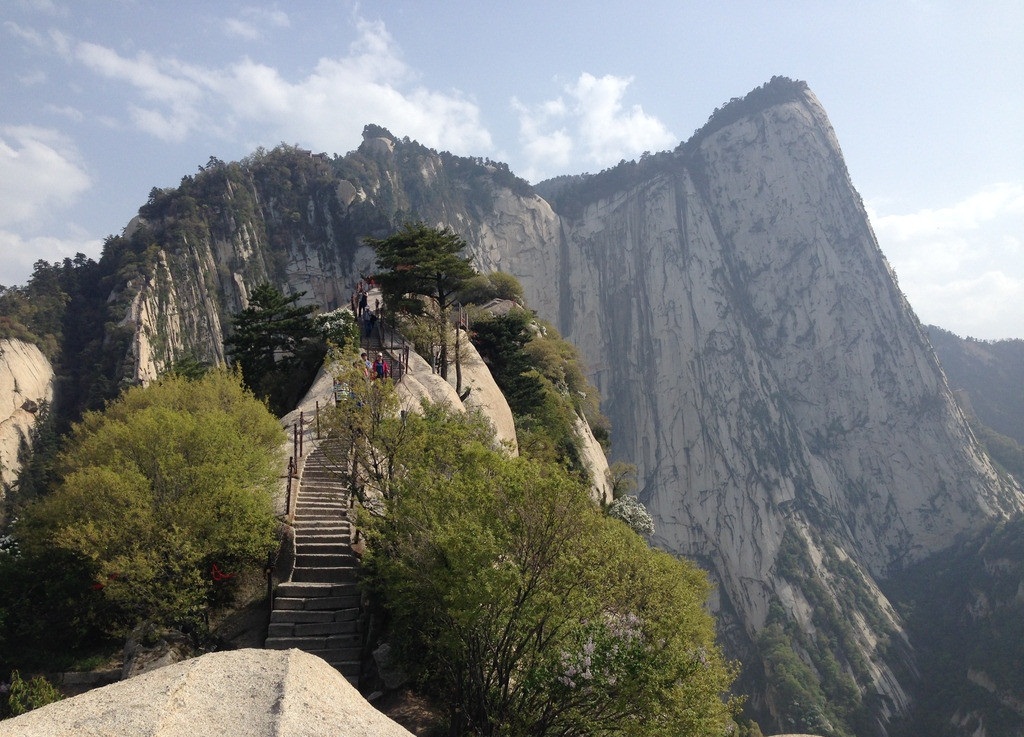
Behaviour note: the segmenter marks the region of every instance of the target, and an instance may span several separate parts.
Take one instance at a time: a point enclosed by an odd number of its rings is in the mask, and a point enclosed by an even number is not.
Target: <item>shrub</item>
[[[3,710],[3,717],[15,717],[45,705],[63,699],[62,694],[42,676],[35,677],[27,681],[23,679],[18,671],[14,670],[11,674],[11,679],[5,706]]]

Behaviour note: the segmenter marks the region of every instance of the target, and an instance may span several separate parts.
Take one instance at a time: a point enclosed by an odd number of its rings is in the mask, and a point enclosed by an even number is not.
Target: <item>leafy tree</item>
[[[460,301],[467,304],[483,305],[493,299],[505,299],[519,303],[523,302],[523,288],[517,279],[512,275],[497,271],[484,274],[477,274],[466,281],[458,296]]]
[[[373,277],[379,282],[387,309],[394,311],[403,311],[416,315],[424,314],[423,298],[433,305],[433,323],[440,352],[440,374],[445,379],[448,374],[448,351],[451,310],[455,296],[467,280],[475,274],[470,257],[458,255],[466,249],[466,242],[451,230],[431,228],[422,223],[407,223],[400,231],[385,239],[368,239],[367,243],[375,249],[378,266],[383,270]]]
[[[359,345],[360,338],[358,324],[350,309],[340,308],[333,311],[316,315],[313,319],[314,329],[323,341],[338,350],[342,350]]]
[[[322,448],[329,454],[335,454],[332,460],[334,465],[348,467],[350,487],[367,510],[377,510],[373,500],[388,500],[391,495],[391,483],[399,469],[400,459],[398,455],[405,439],[405,424],[398,419],[399,401],[393,382],[389,379],[373,380],[367,375],[364,362],[353,350],[332,361],[342,369],[335,371],[335,381],[339,389],[340,400],[335,407],[324,412],[323,424],[325,433],[331,438],[341,442],[326,444]]]
[[[272,408],[280,414],[288,412],[307,389],[326,352],[326,347],[318,338],[312,315],[316,310],[315,305],[296,306],[305,293],[299,293],[286,297],[270,284],[264,283],[253,290],[248,307],[232,317],[232,335],[224,341],[233,361],[241,370],[246,385],[258,396],[267,400]]]
[[[180,626],[200,622],[217,589],[212,566],[225,573],[262,562],[275,543],[275,525],[271,499],[277,485],[283,434],[277,422],[255,398],[242,389],[237,376],[219,370],[196,380],[168,375],[149,387],[133,387],[103,412],[86,413],[60,458],[61,483],[53,493],[28,507],[15,527],[15,535],[29,561],[64,555],[89,574],[90,587],[82,596],[97,595],[108,631],[121,633],[143,622]]]
[[[532,317],[526,310],[516,309],[504,314],[475,322],[473,326],[473,343],[508,402],[513,412],[518,415],[526,415],[542,401],[543,386],[528,355],[524,349],[534,337],[530,326]]]
[[[490,735],[723,734],[731,709],[721,698],[733,675],[714,644],[713,621],[702,607],[710,587],[703,572],[649,547],[625,525],[601,515],[590,502],[585,487],[556,466],[508,456],[494,448],[493,434],[479,430],[476,418],[426,406],[424,414],[405,417],[406,440],[400,453],[402,472],[394,477],[384,515],[368,519],[371,542],[367,564],[371,586],[384,597],[397,650],[429,691],[450,708],[452,734]]]
[[[521,452],[531,457],[567,465],[582,477],[587,471],[580,457],[580,442],[575,429],[580,415],[586,419],[599,439],[608,440],[607,419],[600,413],[597,392],[585,377],[578,351],[560,337],[553,328],[538,321],[524,309],[512,309],[506,314],[478,320],[473,325],[473,340],[482,358],[505,395],[516,418],[517,435]]]
[[[607,472],[607,480],[612,489],[612,493],[613,499],[619,499],[633,493],[637,487],[637,469],[636,465],[620,461],[616,461],[611,464]]]

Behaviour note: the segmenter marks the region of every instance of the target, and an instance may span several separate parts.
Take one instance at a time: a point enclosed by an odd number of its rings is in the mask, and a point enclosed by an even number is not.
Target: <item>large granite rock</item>
[[[45,403],[51,402],[53,398],[53,367],[37,346],[15,339],[1,339],[0,344],[0,500],[3,500],[4,490],[16,480],[20,467],[19,451],[24,447],[30,447],[33,428]]]
[[[412,734],[373,708],[344,677],[320,658],[297,650],[247,650],[213,653],[165,667],[46,706],[12,719],[0,721],[0,737],[194,737],[200,734],[244,737],[408,737]]]

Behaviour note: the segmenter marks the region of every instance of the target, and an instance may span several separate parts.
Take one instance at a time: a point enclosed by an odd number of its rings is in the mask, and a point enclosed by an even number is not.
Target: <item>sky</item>
[[[154,187],[173,187],[213,156],[228,162],[283,142],[340,156],[359,147],[363,125],[373,122],[435,149],[503,161],[531,183],[562,174],[594,173],[649,152],[672,149],[700,128],[716,108],[779,75],[807,82],[829,116],[883,252],[921,322],[980,339],[1024,338],[1024,3],[1019,0],[858,0],[713,0],[577,1],[424,0],[285,2],[90,0],[0,0],[0,285],[25,284],[37,259],[56,261],[80,252],[98,259],[104,237],[121,232]]]

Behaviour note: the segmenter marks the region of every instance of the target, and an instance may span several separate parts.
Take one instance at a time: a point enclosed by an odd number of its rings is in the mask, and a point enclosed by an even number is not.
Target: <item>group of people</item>
[[[356,290],[352,298],[352,306],[358,321],[366,338],[370,338],[376,326],[380,303],[379,299],[375,300],[374,310],[368,308],[368,297],[370,289],[374,287],[373,278],[365,277],[357,283]],[[361,362],[364,375],[367,379],[382,379],[391,377],[391,367],[381,351],[376,354],[376,360],[371,361],[365,350],[361,354]]]
[[[364,376],[369,379],[382,379],[391,377],[391,367],[381,351],[376,354],[376,360],[371,362],[366,351],[361,352]]]

